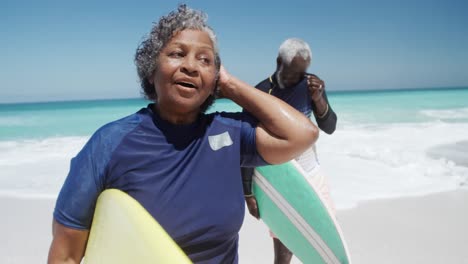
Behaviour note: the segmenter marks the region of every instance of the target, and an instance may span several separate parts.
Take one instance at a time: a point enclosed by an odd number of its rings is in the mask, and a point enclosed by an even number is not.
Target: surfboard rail
[[[101,193],[97,201],[96,207],[84,258],[84,263],[89,264],[122,264],[133,263],[150,264],[154,263],[167,264],[171,264],[175,263],[186,264],[192,263],[185,254],[159,224],[143,207],[140,203],[124,192],[114,189],[108,189]]]

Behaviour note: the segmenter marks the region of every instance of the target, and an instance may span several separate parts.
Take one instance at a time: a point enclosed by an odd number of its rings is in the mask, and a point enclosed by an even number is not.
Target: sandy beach
[[[352,209],[338,211],[338,218],[344,231],[354,264],[417,263],[468,263],[468,225],[468,191],[458,191],[435,194],[421,197],[414,197],[364,202]],[[3,236],[0,247],[0,263],[45,263],[51,238],[51,218],[54,201],[49,199],[25,199],[5,197],[0,197],[0,203],[3,213],[0,224]],[[239,247],[240,263],[273,263],[272,243],[266,225],[247,214],[240,235],[240,243]],[[293,259],[293,263],[301,263],[298,259]]]
[[[339,212],[338,216],[348,241],[350,250],[353,258],[353,263],[375,263],[384,264],[397,263],[401,264],[406,263],[468,263],[468,191],[458,191],[413,198],[403,198],[391,200],[366,202],[354,209]]]
[[[0,206],[2,213],[2,217],[0,221],[2,239],[0,239],[0,263],[46,263],[48,250],[51,240],[52,213],[54,206],[54,201],[50,199],[28,199],[18,198],[0,197]]]

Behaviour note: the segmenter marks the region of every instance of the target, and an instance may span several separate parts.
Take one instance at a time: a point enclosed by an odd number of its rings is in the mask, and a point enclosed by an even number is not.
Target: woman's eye
[[[202,57],[199,58],[200,60],[201,61],[205,64],[209,65],[210,63],[211,65],[211,59],[207,57],[202,56]]]
[[[207,58],[202,58],[202,61],[207,64],[210,64],[211,60]]]
[[[170,51],[169,56],[175,58],[183,57],[183,53],[180,51],[174,51],[172,52],[171,53]]]

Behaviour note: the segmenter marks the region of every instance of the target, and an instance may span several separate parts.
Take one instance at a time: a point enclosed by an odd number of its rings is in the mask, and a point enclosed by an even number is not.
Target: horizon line
[[[438,87],[424,87],[402,88],[394,88],[372,89],[335,89],[327,90],[328,95],[329,94],[358,93],[371,93],[407,91],[411,92],[414,91],[423,91],[434,90],[432,91],[441,90],[459,90],[468,89],[468,85],[464,86],[460,86]],[[141,96],[139,97],[127,97],[105,98],[99,98],[77,99],[61,99],[48,101],[44,100],[32,101],[22,101],[4,102],[0,102],[0,105],[23,104],[36,104],[59,103],[87,102],[98,101],[105,101],[128,100],[134,100],[139,99],[145,101],[151,101]],[[227,99],[225,98],[217,98],[220,99]]]

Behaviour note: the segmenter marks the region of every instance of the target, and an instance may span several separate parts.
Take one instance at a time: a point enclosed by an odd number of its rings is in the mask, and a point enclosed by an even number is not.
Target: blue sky
[[[231,73],[254,85],[274,71],[278,47],[283,40],[289,37],[298,37],[307,41],[313,50],[313,60],[309,71],[318,74],[326,83],[329,90],[412,88],[468,86],[468,0],[412,1],[373,1],[369,0],[343,1],[218,1],[212,1],[185,1],[190,7],[203,10],[208,14],[210,24],[218,35],[222,61]],[[0,1],[0,102],[46,101],[138,97],[140,93],[133,57],[136,48],[144,35],[148,33],[154,21],[176,8],[178,1],[22,1]]]

